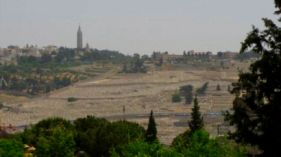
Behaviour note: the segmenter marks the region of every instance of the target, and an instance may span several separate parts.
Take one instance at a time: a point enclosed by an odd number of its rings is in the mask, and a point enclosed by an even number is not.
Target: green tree
[[[191,117],[191,121],[189,123],[189,127],[191,131],[192,132],[196,132],[194,131],[198,130],[202,129],[204,125],[203,118],[201,115],[200,110],[200,108],[198,104],[197,97],[195,97],[194,101],[194,105],[192,109]]]
[[[66,128],[60,127],[56,127],[48,130],[49,134],[48,136],[40,135],[38,139],[36,150],[36,155],[39,157],[72,157],[74,156],[75,146],[74,136],[73,132],[71,132],[64,129]]]
[[[180,92],[183,97],[184,95],[185,101],[186,104],[190,104],[192,102],[193,98],[193,93],[192,95],[193,87],[192,85],[184,85],[186,86],[181,86],[180,88]]]
[[[219,84],[217,84],[216,90],[219,91],[221,90],[221,88]]]
[[[155,120],[153,115],[153,111],[151,110],[150,116],[149,119],[148,127],[146,131],[145,138],[147,142],[155,142],[157,139],[157,130]]]
[[[162,145],[158,143],[148,143],[143,141],[137,140],[139,141],[130,142],[129,144],[123,145],[120,148],[121,152],[116,152],[114,149],[111,153],[111,156],[114,157],[184,157],[184,156],[172,148],[165,147]]]
[[[190,130],[186,130],[185,132],[178,135],[174,138],[172,143],[172,147],[177,149],[178,151],[182,151],[184,149],[188,147],[192,133],[191,134]]]
[[[207,88],[208,90],[208,86],[209,82],[205,82],[202,86],[203,87],[198,88],[196,92],[196,94],[201,95],[205,95],[206,93]]]
[[[39,157],[52,156],[56,157],[63,156],[74,156],[75,144],[74,138],[75,134],[74,126],[68,121],[61,118],[49,118],[44,120],[43,120],[32,126],[31,126],[23,131],[25,132],[19,134],[18,138],[22,143],[35,146],[36,150],[37,148],[36,155]]]
[[[174,93],[172,96],[172,102],[174,103],[181,102],[181,95],[178,93]]]
[[[281,28],[268,19],[263,19],[265,26],[265,30],[261,31],[254,27],[252,31],[248,35],[244,42],[242,43],[241,52],[243,52],[249,49],[254,52],[261,55],[260,59],[250,65],[249,72],[240,73],[238,82],[234,83],[232,93],[236,95],[236,97],[233,103],[233,112],[226,112],[226,120],[230,122],[230,124],[236,126],[236,131],[231,134],[234,139],[240,142],[245,142],[253,145],[257,145],[263,152],[263,156],[276,157],[281,155],[280,151],[281,139],[281,122],[280,124],[281,116],[281,60]],[[280,0],[276,1],[276,6],[280,7]]]
[[[275,7],[279,9],[274,13],[278,14],[281,14],[281,1],[279,0],[275,0]]]
[[[246,157],[246,151],[245,147],[237,145],[226,139],[213,139],[209,137],[209,133],[205,131],[201,130],[197,130],[191,135],[189,144],[187,148],[183,148],[182,152],[184,156],[193,157]]]
[[[145,131],[143,127],[135,123],[124,121],[119,121],[111,123],[104,119],[99,119],[92,116],[87,116],[89,117],[79,119],[74,122],[77,132],[76,141],[78,150],[85,151],[88,155],[92,157],[101,156],[105,157],[110,156],[110,149],[114,149],[118,152],[120,151],[119,146],[123,145],[136,140],[144,140]]]
[[[23,144],[17,141],[10,139],[0,139],[0,157],[23,157],[24,153],[24,148]]]

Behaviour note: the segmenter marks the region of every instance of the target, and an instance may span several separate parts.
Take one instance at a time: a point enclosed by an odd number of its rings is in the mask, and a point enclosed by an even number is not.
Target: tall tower
[[[83,37],[82,32],[80,26],[80,24],[78,29],[77,36],[77,49],[80,50],[83,48],[83,38],[82,35]]]

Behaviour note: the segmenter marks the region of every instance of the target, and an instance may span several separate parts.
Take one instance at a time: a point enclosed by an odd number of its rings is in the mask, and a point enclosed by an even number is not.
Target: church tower
[[[77,34],[77,49],[80,50],[83,48],[83,37],[82,32],[80,26],[79,26]]]

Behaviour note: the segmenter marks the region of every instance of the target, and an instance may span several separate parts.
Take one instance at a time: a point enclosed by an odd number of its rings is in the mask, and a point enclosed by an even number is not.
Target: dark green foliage
[[[65,87],[71,84],[71,82],[70,78],[66,77],[61,78],[63,79],[56,77],[54,80],[54,81],[53,85],[55,89],[59,89],[60,88]]]
[[[61,88],[69,85],[74,82],[69,78],[67,77],[60,78],[56,77],[53,79],[46,79],[47,78],[47,77],[51,78],[64,72],[74,75],[76,73],[66,70],[64,70],[60,71],[58,67],[55,69],[51,69],[47,67],[42,67],[36,64],[34,65],[27,65],[26,67],[25,63],[20,63],[24,65],[8,65],[0,66],[0,76],[1,78],[2,76],[5,81],[4,91],[11,91],[26,94],[35,95],[41,93],[45,93],[55,89]],[[44,77],[45,79],[41,78]],[[52,70],[52,75],[51,73]]]
[[[57,157],[63,156],[67,157],[71,157],[74,156],[75,146],[74,135],[75,137],[75,131],[73,125],[68,121],[61,118],[48,118],[50,119],[43,120],[31,127],[24,130],[25,131],[18,136],[19,140],[26,144],[35,146],[36,150],[35,154],[39,157],[50,157],[48,156]]]
[[[61,118],[48,118],[50,119],[46,119],[39,122],[35,125],[30,127],[30,128],[25,129],[23,133],[21,134],[20,135],[20,139],[23,143],[28,144],[30,144],[36,146],[38,141],[39,137],[44,136],[42,137],[47,137],[49,136],[52,129],[60,127],[63,131],[64,130],[71,132],[74,132],[74,128],[72,124],[68,121]]]
[[[107,157],[110,153],[110,150],[114,148],[119,151],[118,147],[121,145],[126,144],[131,141],[139,139],[144,139],[145,132],[144,128],[135,123],[128,122],[124,121],[120,121],[111,123],[103,119],[98,119],[89,115],[87,118],[82,118],[78,119],[74,122],[77,132],[76,141],[78,149],[86,152],[89,156],[96,157],[103,156]]]
[[[175,103],[181,102],[181,95],[178,93],[176,93],[172,95],[172,102]]]
[[[69,102],[73,102],[77,101],[77,98],[73,97],[70,97],[66,100]]]
[[[220,85],[218,84],[217,83],[216,90],[218,91],[222,90],[221,89]]]
[[[111,153],[111,156],[113,157],[182,157],[184,156],[175,150],[176,149],[165,147],[158,143],[149,143],[141,141],[135,141],[125,145],[121,146],[120,151],[121,152],[116,152],[114,149]]]
[[[0,139],[0,157],[23,157],[24,152],[24,148],[23,144],[17,141],[10,139]]]
[[[155,120],[153,115],[153,111],[151,111],[149,119],[149,121],[145,136],[145,141],[147,142],[151,142],[149,143],[154,142],[157,140],[157,130]]]
[[[193,98],[193,93],[192,95],[193,87],[192,85],[184,85],[186,86],[181,86],[180,89],[180,93],[183,97],[184,95],[185,101],[186,104],[190,104],[192,102]]]
[[[109,122],[105,119],[101,118],[97,118],[93,116],[88,116],[84,118],[79,118],[74,121],[74,124],[75,128],[78,132],[81,131],[86,131],[88,129],[94,129],[100,127],[104,127],[102,126],[108,125],[111,123]]]
[[[95,118],[94,116],[88,116],[85,118],[80,118],[74,121],[74,123],[77,133],[76,139],[75,139],[78,151],[84,151],[91,156],[101,156],[101,155],[103,152],[97,148],[102,147],[98,142],[100,142],[96,140],[103,137],[98,137],[98,131],[106,127],[106,125],[111,125],[109,124],[111,123],[104,119]]]
[[[191,157],[246,157],[246,150],[242,147],[237,146],[229,141],[228,141],[224,139],[210,139],[209,134],[206,132],[202,130],[196,130],[198,131],[194,132],[190,138],[190,143],[187,148],[182,150],[182,154],[184,154],[184,156]]]
[[[278,10],[274,13],[278,14],[281,14],[281,1],[279,0],[274,0],[275,2],[275,6]]]
[[[48,135],[39,135],[38,140],[36,144],[36,155],[39,157],[65,157],[72,157],[74,156],[75,148],[74,134],[72,131],[66,130],[66,128],[58,126],[57,127],[51,128],[48,131]]]
[[[243,52],[248,49],[256,53],[261,55],[261,58],[255,62],[251,64],[249,72],[240,73],[238,82],[234,83],[232,93],[236,95],[236,97],[233,103],[233,112],[226,112],[226,120],[228,121],[237,128],[235,132],[231,134],[234,139],[240,142],[245,142],[250,144],[259,146],[260,149],[264,151],[263,156],[280,156],[281,134],[281,102],[281,56],[280,52],[281,48],[281,28],[276,25],[269,19],[263,19],[266,29],[263,31],[258,30],[257,28],[253,28],[253,31],[249,33],[242,45],[241,52]],[[279,1],[276,1],[276,5],[280,6]]]
[[[73,82],[78,81],[78,77],[74,79],[70,79],[69,77],[65,77],[61,78],[61,74],[65,72],[75,75],[76,72],[69,70],[70,67],[77,66],[83,64],[89,64],[95,61],[105,63],[105,62],[116,63],[126,63],[134,59],[130,56],[126,56],[116,51],[104,50],[100,50],[92,49],[86,52],[82,55],[77,53],[75,49],[60,47],[57,52],[52,52],[52,54],[44,54],[40,57],[28,56],[21,56],[17,57],[17,65],[0,65],[0,79],[3,77],[5,84],[2,80],[0,83],[0,88],[5,90],[5,91],[18,93],[22,94],[35,95],[43,93],[47,93],[53,90],[61,88],[67,86],[71,85]],[[41,78],[36,78],[39,76]],[[143,66],[141,69],[143,70]]]
[[[209,82],[207,82],[203,84],[201,88],[200,86],[199,90],[198,88],[196,92],[198,95],[205,95],[206,93],[207,88],[208,90],[208,86]]]
[[[95,61],[108,61],[112,63],[125,63],[132,59],[131,58],[130,56],[126,56],[123,54],[117,51],[108,50],[104,50],[92,49],[88,52],[84,52],[84,55],[79,59],[83,62],[81,63],[91,63]]]
[[[144,64],[145,58],[141,58],[139,54],[134,54],[133,58],[131,59],[130,64],[125,64],[123,68],[123,71],[121,72],[128,73],[146,73],[147,71],[147,69],[145,65]]]
[[[227,87],[227,91],[230,92],[231,92],[231,86],[229,84]]]
[[[68,121],[60,118],[52,118],[41,121],[23,132],[13,136],[9,139],[5,140],[0,139],[0,156],[11,157],[23,156],[23,146],[22,141],[26,144],[35,146],[36,150],[35,155],[39,157],[71,157],[75,156],[80,157],[107,157],[111,156],[116,157],[129,157],[133,156],[140,157],[153,157],[157,156],[162,157],[191,157],[195,156],[230,157],[234,157],[245,156],[245,149],[231,141],[224,138],[209,139],[209,134],[201,130],[197,130],[193,132],[188,131],[174,139],[172,147],[166,147],[157,142],[145,142],[145,129],[138,124],[124,121],[110,122],[106,121],[108,120],[96,118],[92,116],[88,116],[85,118],[80,118],[74,121],[74,125]],[[152,112],[150,117],[153,117]]]
[[[194,131],[198,130],[202,129],[204,125],[203,118],[201,115],[200,110],[200,108],[198,104],[197,98],[195,98],[194,101],[194,105],[192,109],[191,117],[191,121],[189,123],[189,127],[191,131],[192,132],[196,132]]]
[[[240,55],[236,55],[234,59],[236,59],[242,61],[247,60],[245,61],[252,59],[256,59],[260,57],[260,54],[259,54],[252,52],[245,52],[243,53],[238,54]]]
[[[191,134],[190,130],[185,131],[184,133],[180,134],[174,138],[172,143],[172,147],[178,149],[176,150],[180,151],[184,148],[187,148],[190,142],[190,140],[192,133]]]
[[[202,130],[198,130],[194,132],[187,131],[182,134],[179,135],[174,139],[172,144],[172,148],[174,148],[184,156],[193,157],[198,157],[196,156],[203,157],[207,156],[214,157],[239,157],[246,156],[246,149],[244,146],[240,146],[235,143],[232,141],[228,140],[224,137],[215,138],[211,139],[206,131]]]
[[[183,146],[179,148],[170,147],[166,147],[158,143],[149,143],[141,141],[135,141],[128,144],[120,147],[120,152],[116,152],[114,149],[111,153],[113,157],[171,157],[246,157],[246,151],[245,147],[237,145],[237,144],[224,138],[220,138],[212,139],[210,138],[208,133],[202,130],[198,130],[192,134],[189,134],[189,146]]]

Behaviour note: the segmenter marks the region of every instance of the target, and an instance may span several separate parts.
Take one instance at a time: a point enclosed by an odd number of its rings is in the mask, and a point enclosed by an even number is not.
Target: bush
[[[24,153],[24,147],[22,143],[12,140],[8,139],[0,139],[0,157],[23,157]]]
[[[74,102],[78,100],[78,99],[74,97],[71,97],[67,98],[67,101],[70,102]]]
[[[218,84],[216,88],[217,91],[220,91],[221,89],[220,85]]]
[[[178,93],[176,93],[172,95],[172,102],[175,103],[181,102],[181,95]]]
[[[184,95],[185,101],[186,104],[190,104],[191,103],[193,99],[193,95],[192,90],[193,92],[193,86],[191,85],[184,85],[186,86],[181,86],[180,89],[180,93],[183,97]]]

